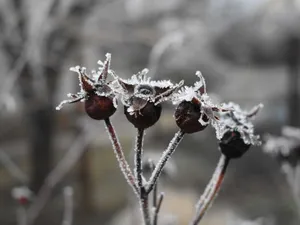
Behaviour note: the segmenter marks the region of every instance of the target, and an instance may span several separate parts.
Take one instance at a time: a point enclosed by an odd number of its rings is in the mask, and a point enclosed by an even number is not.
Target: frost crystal
[[[191,102],[200,106],[200,113],[201,115],[199,119],[200,124],[204,126],[210,123],[216,130],[216,135],[219,140],[223,137],[220,134],[222,126],[219,120],[218,112],[225,112],[229,110],[225,107],[217,105],[212,103],[211,99],[206,91],[206,83],[204,78],[200,71],[196,71],[196,75],[199,79],[199,81],[196,81],[193,86],[189,87],[190,86],[185,86],[172,96],[172,100],[173,104],[178,104],[184,101]],[[203,120],[205,115],[209,120]]]
[[[291,127],[287,127],[287,126],[282,128],[282,136],[280,136],[266,135],[264,138],[266,142],[265,143],[263,147],[264,152],[265,152],[274,156],[279,156],[286,157],[290,156],[293,152],[300,148],[300,130],[299,128]]]
[[[254,117],[259,111],[263,106],[262,104],[256,105],[258,106],[253,107],[253,109],[248,112],[249,111],[243,111],[238,104],[231,102],[228,103],[223,105],[226,109],[227,108],[231,110],[221,115],[220,122],[221,122],[220,133],[221,138],[228,131],[235,131],[239,132],[245,144],[258,145],[262,144],[261,143],[259,135],[255,135],[254,132],[254,127],[252,123],[252,120]]]

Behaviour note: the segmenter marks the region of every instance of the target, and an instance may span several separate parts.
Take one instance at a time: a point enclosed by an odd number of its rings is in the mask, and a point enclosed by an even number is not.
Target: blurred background
[[[221,102],[235,101],[247,110],[261,102],[265,107],[255,120],[257,134],[271,133],[278,134],[283,125],[299,126],[299,104],[300,12],[300,0],[295,0],[136,0],[0,0],[0,187],[0,225],[21,224],[22,212],[30,203],[21,206],[11,195],[15,187],[28,186],[33,193],[37,193],[43,185],[51,187],[45,194],[45,204],[35,223],[45,225],[62,224],[67,192],[72,195],[74,206],[73,224],[135,225],[140,217],[135,198],[120,172],[102,122],[92,120],[85,115],[82,104],[68,105],[58,112],[54,108],[70,92],[75,93],[79,90],[77,74],[69,71],[70,66],[80,65],[96,70],[98,60],[104,60],[107,52],[112,53],[112,68],[120,76],[126,78],[146,67],[150,69],[150,74],[156,79],[170,79],[177,82],[184,78],[186,84],[191,85],[196,80],[195,71],[200,70],[206,78],[208,93]],[[263,153],[261,147],[253,147],[244,157],[231,163],[222,189],[215,203],[201,224],[210,225],[259,224],[299,224],[299,214],[283,174],[275,160]],[[188,224],[194,213],[194,206],[210,178],[220,155],[213,129],[208,128],[202,132],[186,136],[178,148],[159,183],[159,189],[166,194],[160,217],[161,224]],[[177,130],[173,117],[174,106],[165,103],[162,117],[156,125],[148,129],[145,142],[145,158],[157,159]],[[126,121],[121,103],[117,112],[111,119],[118,133],[126,155],[131,163],[133,158],[132,149],[136,130]]]

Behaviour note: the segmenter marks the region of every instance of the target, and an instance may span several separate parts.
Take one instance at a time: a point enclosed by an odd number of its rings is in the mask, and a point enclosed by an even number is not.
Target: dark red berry
[[[160,104],[156,105],[154,103],[138,97],[132,97],[130,100],[131,104],[130,108],[132,108],[133,112],[128,112],[129,107],[125,106],[124,107],[124,112],[129,122],[130,122],[137,128],[141,129],[145,129],[150,127],[154,125],[159,119],[161,114],[162,108]]]
[[[219,144],[220,149],[223,154],[229,158],[239,158],[247,152],[251,145],[249,144],[245,144],[244,140],[241,137],[240,133],[236,131],[227,131],[222,138]]]
[[[194,133],[202,130],[206,128],[208,126],[206,125],[202,125],[199,121],[199,119],[201,115],[200,109],[201,105],[186,101],[182,101],[177,107],[174,114],[176,122],[176,123],[180,129],[186,133]],[[202,119],[206,122],[208,122],[208,117],[204,114]]]
[[[24,196],[21,196],[18,200],[21,205],[27,205],[29,202],[28,198]]]
[[[96,120],[102,120],[107,118],[111,116],[115,113],[116,109],[116,108],[113,103],[114,100],[113,97],[109,96],[108,97],[104,96],[98,96],[98,95],[94,93],[90,93],[88,96],[87,100],[85,102],[85,110],[88,115],[92,118]]]

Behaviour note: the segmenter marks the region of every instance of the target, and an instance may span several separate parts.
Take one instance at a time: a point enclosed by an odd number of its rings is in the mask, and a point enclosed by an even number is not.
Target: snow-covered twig
[[[200,198],[196,205],[196,214],[194,218],[191,223],[191,225],[197,225],[200,221],[213,202],[215,198],[216,198],[219,191],[224,178],[227,167],[229,163],[229,158],[223,155],[221,155],[217,166],[214,173],[203,194]]]
[[[119,163],[120,168],[124,176],[128,183],[133,189],[133,190],[139,197],[139,190],[135,182],[135,180],[128,163],[126,160],[125,156],[117,136],[114,128],[112,124],[111,123],[109,118],[107,118],[106,120],[105,118],[105,123],[106,129],[110,138],[116,157]]]
[[[0,161],[8,171],[11,175],[23,184],[24,184],[28,183],[28,179],[29,180],[27,176],[12,160],[9,156],[10,155],[6,154],[4,150],[0,149]]]

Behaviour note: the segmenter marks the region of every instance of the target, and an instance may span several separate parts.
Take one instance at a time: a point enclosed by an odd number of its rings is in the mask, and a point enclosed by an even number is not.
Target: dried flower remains
[[[222,105],[230,110],[222,114],[220,118],[221,125],[220,134],[222,136],[221,140],[219,144],[221,151],[223,154],[230,158],[239,158],[249,149],[251,145],[260,145],[261,143],[259,135],[254,135],[254,125],[252,124],[252,120],[259,111],[263,106],[262,104],[256,105],[253,109],[248,112],[241,109],[241,108],[238,104],[231,102]]]
[[[174,117],[179,128],[180,128],[186,133],[192,133],[200,131],[204,129],[211,123],[216,130],[217,138],[220,139],[220,126],[219,117],[218,113],[228,111],[225,107],[214,104],[212,102],[206,91],[206,85],[205,80],[203,76],[200,71],[196,71],[196,75],[200,80],[194,83],[194,85],[190,87],[186,86],[181,89],[178,93],[174,94],[173,99],[172,97],[173,104],[178,105],[175,111]]]
[[[70,70],[78,73],[79,77],[80,92],[76,94],[67,94],[72,99],[62,101],[55,109],[59,110],[66,104],[77,103],[75,102],[83,101],[85,104],[85,110],[88,115],[92,118],[98,120],[102,120],[107,118],[111,116],[115,113],[117,106],[117,99],[112,88],[111,87],[109,82],[107,82],[107,78],[109,73],[113,73],[110,71],[111,55],[107,52],[105,62],[97,61],[100,66],[98,71],[92,71],[92,77],[86,73],[86,68],[78,66],[70,68]]]
[[[183,85],[183,81],[177,84],[173,84],[171,81],[167,80],[154,81],[149,77],[147,77],[148,69],[145,69],[138,73],[134,75],[129,79],[126,80],[118,77],[117,81],[119,85],[118,92],[121,96],[122,101],[124,105],[124,112],[128,120],[137,128],[141,129],[145,129],[155,124],[159,119],[161,114],[162,108],[161,103],[170,99],[176,90]]]

